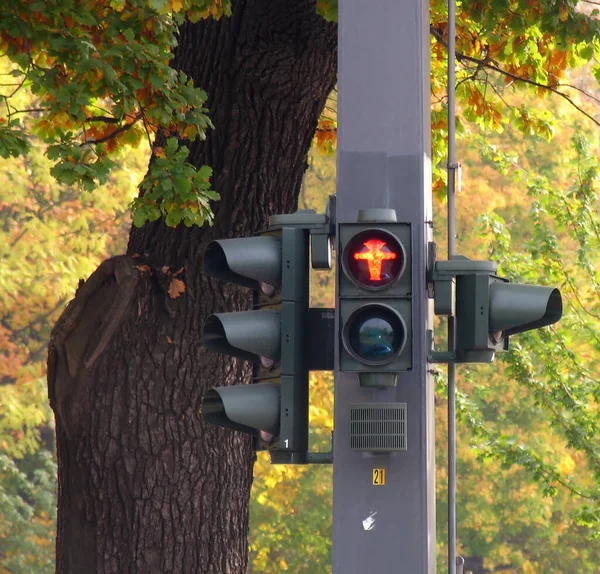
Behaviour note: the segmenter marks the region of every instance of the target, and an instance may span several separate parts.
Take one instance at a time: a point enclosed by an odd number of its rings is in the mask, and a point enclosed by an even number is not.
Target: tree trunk
[[[247,566],[248,505],[254,459],[249,438],[238,433],[204,425],[198,412],[204,392],[212,386],[248,382],[249,365],[205,351],[200,342],[203,320],[212,312],[245,309],[250,303],[250,293],[212,280],[202,273],[202,252],[212,238],[249,235],[265,227],[270,213],[294,211],[317,119],[336,80],[336,29],[315,14],[315,2],[280,0],[234,0],[232,17],[183,26],[174,65],[189,74],[206,92],[214,128],[205,142],[192,146],[191,161],[198,166],[206,163],[214,167],[213,185],[222,197],[215,205],[214,228],[167,228],[160,221],[131,231],[128,254],[105,261],[78,291],[52,332],[48,364],[49,395],[56,419],[59,483],[57,546],[57,573],[244,573]],[[174,278],[183,282],[186,291],[177,296]]]

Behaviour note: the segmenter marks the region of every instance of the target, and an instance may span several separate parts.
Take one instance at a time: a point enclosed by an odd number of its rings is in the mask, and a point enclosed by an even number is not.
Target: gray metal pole
[[[432,328],[432,312],[425,288],[427,242],[431,235],[430,102],[429,69],[429,8],[427,0],[339,0],[338,115],[338,160],[337,217],[339,222],[356,221],[358,209],[383,207],[396,209],[398,220],[412,224],[413,330],[413,371],[399,373],[397,387],[382,389],[360,387],[357,375],[336,371],[335,388],[333,565],[333,574],[373,573],[430,574],[435,572],[435,486],[433,381],[428,372],[426,330]],[[349,419],[350,404],[399,402],[407,404],[407,450],[383,454],[373,454],[350,450]],[[386,469],[385,485],[373,486],[373,470]]]
[[[457,171],[455,147],[456,138],[455,119],[455,46],[456,12],[455,0],[448,0],[448,65],[447,69],[448,81],[448,162],[447,168],[448,180],[447,212],[448,222],[448,258],[456,254],[455,206],[456,178]],[[456,574],[456,548],[457,544],[456,527],[456,366],[451,361],[448,365],[448,481],[448,574]],[[455,318],[451,315],[448,319],[448,351],[454,353],[456,342],[456,331]]]

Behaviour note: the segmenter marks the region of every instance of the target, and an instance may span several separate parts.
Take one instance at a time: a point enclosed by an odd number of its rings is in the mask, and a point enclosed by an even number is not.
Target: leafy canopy
[[[164,216],[170,226],[200,224],[213,218],[207,202],[218,197],[207,182],[212,172],[208,166],[198,169],[187,161],[188,149],[185,142],[203,139],[211,124],[204,106],[207,95],[182,72],[177,72],[169,66],[176,43],[177,26],[186,18],[194,21],[210,16],[218,18],[231,12],[228,0],[91,0],[83,5],[73,0],[42,0],[30,2],[23,0],[0,5],[0,52],[12,60],[13,66],[5,75],[0,90],[2,109],[0,120],[0,157],[19,156],[30,148],[28,134],[35,134],[48,146],[47,155],[54,163],[52,173],[60,182],[89,190],[107,181],[117,150],[125,145],[136,146],[145,141],[152,147],[158,135],[166,144],[154,150],[156,160],[141,184],[143,195],[132,204],[136,225]],[[27,87],[36,97],[30,106],[24,108],[15,103],[15,95]]]
[[[458,109],[457,130],[459,135],[466,135],[466,121],[499,134],[508,125],[516,125],[522,133],[550,139],[554,133],[554,118],[541,106],[529,106],[519,99],[519,92],[529,88],[539,97],[555,95],[600,127],[600,121],[595,118],[595,110],[600,102],[594,93],[569,80],[569,71],[587,64],[596,78],[600,80],[600,66],[596,59],[600,46],[600,29],[597,9],[585,11],[577,0],[465,0],[458,2],[456,40],[457,60],[456,73],[457,105]],[[445,140],[447,136],[446,81],[448,22],[446,1],[433,0],[431,4],[431,64],[434,189],[441,192],[445,182]]]

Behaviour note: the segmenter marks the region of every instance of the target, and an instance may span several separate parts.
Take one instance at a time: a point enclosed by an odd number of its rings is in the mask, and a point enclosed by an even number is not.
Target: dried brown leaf
[[[183,293],[185,292],[186,288],[185,283],[179,279],[173,278],[170,283],[168,291],[169,296],[174,299],[179,297]]]

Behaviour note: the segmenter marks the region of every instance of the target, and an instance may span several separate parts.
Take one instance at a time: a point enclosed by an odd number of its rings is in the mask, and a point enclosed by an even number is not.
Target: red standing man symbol
[[[397,253],[391,252],[388,247],[385,251],[383,248],[387,245],[386,242],[376,239],[371,239],[363,244],[367,248],[367,252],[354,253],[354,259],[359,260],[364,260],[367,262],[369,273],[369,280],[376,281],[381,281],[382,262],[386,260],[392,260],[397,257]]]

